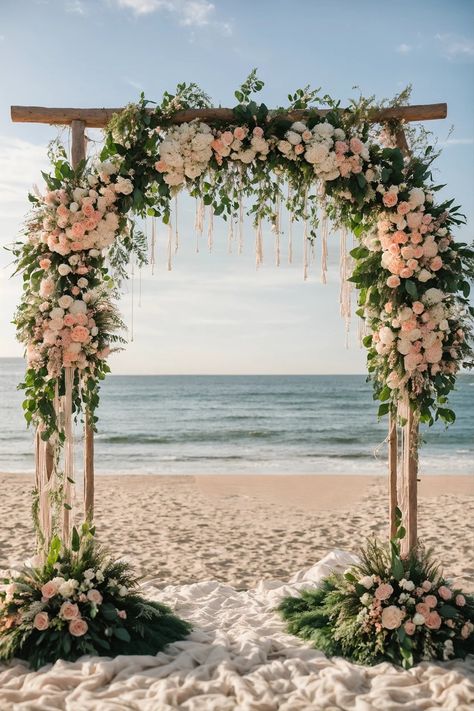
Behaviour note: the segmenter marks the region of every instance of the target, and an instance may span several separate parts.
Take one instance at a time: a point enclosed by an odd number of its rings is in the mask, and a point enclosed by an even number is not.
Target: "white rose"
[[[361,585],[367,589],[367,590],[371,588],[372,587],[374,583],[373,576],[364,576],[358,581],[360,585]]]
[[[403,355],[408,355],[409,352],[410,354],[411,348],[411,342],[407,339],[399,339],[397,345],[397,351]]]
[[[199,164],[195,164],[193,165],[187,165],[185,168],[185,174],[188,178],[193,179],[197,178],[202,172],[201,168],[200,168]]]
[[[64,581],[59,587],[58,591],[61,596],[65,598],[69,598],[73,596],[76,588],[79,584],[77,580],[71,579],[70,580]]]
[[[89,251],[89,255],[92,257],[96,257],[100,255],[100,251],[96,249],[92,249]]]
[[[434,288],[429,288],[422,297],[422,302],[426,305],[434,305],[440,303],[444,297],[444,293],[440,289]]]
[[[342,129],[338,128],[337,127],[334,131],[334,136],[335,140],[339,140],[342,141],[344,140],[346,136],[344,131]]]
[[[364,593],[360,598],[360,600],[363,605],[368,606],[371,602],[372,599],[369,593]]]
[[[329,153],[328,148],[323,144],[312,144],[307,150],[304,155],[306,161],[312,164],[319,163],[323,161],[328,157]]]
[[[413,623],[418,626],[420,626],[424,624],[425,623],[425,619],[423,615],[419,613],[416,613],[413,617]]]
[[[290,144],[295,145],[299,144],[302,141],[301,136],[299,133],[289,130],[285,135],[285,137]]]
[[[75,212],[77,212],[79,208],[79,206],[77,202],[71,202],[69,206],[69,210],[74,213]]]
[[[329,138],[333,136],[334,132],[334,127],[330,123],[326,121],[316,125],[313,130],[313,133],[317,134],[325,138]]]
[[[427,270],[423,269],[417,274],[417,278],[420,282],[424,283],[433,278],[433,274]]]
[[[385,326],[380,329],[379,334],[381,342],[385,345],[391,345],[394,340],[395,336],[393,332],[389,327]]]
[[[68,295],[63,295],[58,299],[58,303],[61,308],[64,309],[68,309],[74,301],[72,297]]]
[[[291,150],[291,145],[288,141],[284,140],[280,140],[278,144],[278,148],[283,154],[287,155]]]
[[[64,312],[63,308],[56,307],[51,310],[50,315],[51,320],[55,319],[60,319],[64,317]]]
[[[88,191],[82,188],[78,188],[80,187],[74,189],[72,194],[73,194],[74,201],[80,203],[82,202],[82,198],[86,195]]]
[[[78,279],[77,284],[80,288],[84,288],[87,287],[88,283],[88,281],[86,278],[82,277]]]
[[[415,208],[425,203],[425,194],[422,188],[413,188],[409,193],[409,203]]]
[[[403,578],[400,582],[400,586],[405,590],[409,592],[413,591],[415,589],[415,585],[413,581],[404,579]]]
[[[62,263],[64,264],[60,264],[58,268],[58,271],[61,276],[65,276],[71,272],[72,271],[70,266],[66,264]]]
[[[294,122],[291,127],[291,130],[299,133],[303,133],[307,128],[307,126],[302,122]]]
[[[97,185],[98,181],[98,179],[96,175],[90,174],[87,179],[90,186],[93,187]]]
[[[77,265],[80,260],[80,259],[79,255],[72,255],[68,260],[70,265],[74,266]]]
[[[164,181],[170,186],[178,186],[184,183],[185,179],[183,174],[174,172],[171,172],[164,175]]]
[[[76,315],[80,313],[86,313],[87,311],[87,304],[82,300],[72,300],[71,298],[71,303],[69,307],[69,312],[72,314]]]
[[[114,187],[116,193],[120,193],[126,195],[130,195],[133,191],[133,183],[128,179],[122,178],[124,177],[119,176],[116,183]]]

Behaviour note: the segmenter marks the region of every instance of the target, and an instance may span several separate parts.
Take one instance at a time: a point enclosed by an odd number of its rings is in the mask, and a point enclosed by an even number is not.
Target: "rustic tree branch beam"
[[[56,108],[29,106],[11,106],[11,117],[13,122],[70,125],[74,121],[83,121],[86,127],[95,128],[104,128],[115,113],[120,113],[124,108]],[[393,119],[399,119],[407,122],[443,119],[447,117],[447,104],[443,103],[396,107],[385,108],[371,113],[369,118],[372,123],[381,123]],[[228,108],[207,108],[205,109],[193,109],[176,112],[171,119],[172,123],[180,124],[196,119],[204,121],[219,121],[230,122],[234,120],[233,110]],[[309,113],[305,110],[295,110],[290,112],[285,112],[280,115],[293,121],[304,119]],[[317,111],[322,117],[328,113],[329,109],[321,109]]]

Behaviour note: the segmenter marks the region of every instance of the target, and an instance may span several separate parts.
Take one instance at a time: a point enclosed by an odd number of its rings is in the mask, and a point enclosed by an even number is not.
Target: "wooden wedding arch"
[[[396,415],[390,415],[388,438],[389,507],[390,537],[396,532],[396,508],[400,507],[407,534],[402,543],[402,551],[405,555],[417,545],[417,486],[418,464],[418,418],[410,409],[407,420],[402,433],[410,445],[404,448],[405,461],[400,468],[403,473],[401,482],[398,475],[398,436]],[[114,114],[122,112],[123,108],[63,108],[11,106],[11,117],[13,122],[24,123],[37,123],[71,126],[71,166],[76,167],[86,156],[86,128],[104,128]],[[386,108],[371,112],[369,119],[372,123],[383,123],[393,120],[400,122],[413,122],[447,118],[447,103],[429,104]],[[84,435],[84,510],[86,519],[92,519],[94,511],[94,440],[92,427],[86,423]],[[232,109],[224,108],[207,108],[177,111],[170,121],[176,124],[186,123],[196,119],[207,122],[220,121],[232,121],[234,117]],[[395,136],[398,147],[406,154],[410,152],[403,128],[399,128]],[[292,121],[303,119],[309,112],[303,109],[284,113],[284,117]],[[317,113],[324,116],[329,111],[321,109]],[[51,473],[53,466],[52,455],[48,467]]]

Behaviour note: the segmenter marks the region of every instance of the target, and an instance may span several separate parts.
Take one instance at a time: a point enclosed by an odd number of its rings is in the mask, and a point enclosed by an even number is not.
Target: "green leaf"
[[[405,281],[405,288],[407,292],[412,298],[416,300],[418,297],[418,291],[416,285],[412,280],[408,279],[406,280]]]
[[[398,581],[402,579],[404,574],[404,569],[403,565],[401,561],[398,557],[398,556],[393,558],[391,568],[393,577]]]
[[[459,616],[459,612],[454,606],[447,604],[443,604],[440,608],[439,612],[440,612],[441,617],[451,619],[453,619]]]
[[[114,627],[113,629],[113,633],[116,638],[121,640],[125,642],[130,642],[131,638],[129,633],[127,629],[123,627]]]
[[[52,539],[50,545],[49,551],[47,559],[47,565],[52,567],[57,562],[61,548],[61,540],[56,534]]]
[[[76,552],[79,550],[80,546],[80,538],[77,530],[75,526],[74,526],[72,530],[72,534],[71,545],[73,551]]]
[[[378,411],[378,417],[380,417],[384,416],[389,413],[390,409],[390,404],[388,403],[383,403],[379,406]]]

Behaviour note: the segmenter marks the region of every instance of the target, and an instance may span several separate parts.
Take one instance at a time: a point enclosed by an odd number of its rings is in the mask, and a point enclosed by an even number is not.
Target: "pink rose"
[[[402,216],[408,214],[410,211],[410,206],[408,202],[404,201],[401,201],[397,207],[397,213]]]
[[[405,232],[401,230],[397,230],[393,235],[393,238],[397,244],[405,244],[408,240],[408,236]]]
[[[302,145],[304,144],[299,144],[295,146],[294,147],[295,154],[299,155],[305,152],[305,147]]]
[[[437,605],[437,601],[438,603],[436,596],[432,595],[427,595],[425,598],[425,602],[428,607],[431,608],[435,608]]]
[[[430,613],[430,608],[426,602],[421,602],[416,605],[416,610],[419,614],[423,615],[424,618],[427,619]]]
[[[117,613],[119,618],[123,619],[127,619],[127,614],[125,610],[118,610]]]
[[[396,205],[398,201],[398,197],[396,193],[392,191],[391,191],[384,193],[383,199],[383,203],[386,207],[390,208],[395,206]]]
[[[415,301],[412,306],[412,309],[415,314],[419,315],[424,311],[424,307],[423,303],[419,301]]]
[[[393,275],[387,278],[387,286],[391,288],[395,288],[399,286],[400,284],[400,280],[398,276]]]
[[[87,622],[81,618],[77,618],[70,621],[69,626],[69,631],[72,636],[78,637],[82,636],[87,633],[88,627]]]
[[[253,135],[260,138],[263,137],[264,133],[264,131],[262,127],[256,126],[253,130]]]
[[[79,609],[77,605],[66,601],[62,604],[60,609],[59,614],[64,620],[73,620],[79,617],[80,613],[79,614]]]
[[[406,633],[406,634],[410,635],[410,636],[414,634],[416,627],[414,623],[410,620],[404,624],[404,629]]]
[[[346,153],[348,149],[348,145],[346,142],[342,141],[336,141],[335,144],[335,150],[337,154],[342,155]]]
[[[92,217],[94,214],[95,210],[92,204],[91,203],[87,203],[82,205],[82,213],[87,217]],[[81,223],[77,223],[75,224],[79,224]]]
[[[442,621],[442,620],[440,616],[436,611],[431,611],[426,619],[425,623],[428,628],[431,629],[435,630],[440,628]]]
[[[64,325],[69,327],[74,325],[75,321],[75,317],[71,314],[67,314],[63,319]]]
[[[364,144],[356,137],[350,139],[350,148],[353,153],[358,154],[363,150],[364,146]]]
[[[40,285],[39,291],[39,295],[43,298],[47,298],[53,294],[55,287],[55,282],[50,278],[42,279]]]
[[[73,342],[82,343],[86,342],[89,337],[89,331],[86,327],[78,325],[74,327],[71,333],[71,338]]]
[[[238,140],[243,140],[245,137],[247,133],[246,129],[242,127],[236,127],[234,130],[234,137]]]
[[[56,214],[61,218],[67,218],[69,214],[69,210],[64,204],[60,204],[62,205],[59,205],[56,211]]]
[[[411,212],[406,216],[407,223],[410,229],[416,230],[421,226],[422,222],[422,214],[418,212]],[[413,242],[413,236],[412,239]]]
[[[405,615],[405,614],[402,610],[397,607],[392,605],[387,607],[383,609],[381,619],[382,626],[386,629],[392,630],[399,628]]]
[[[89,322],[88,316],[84,313],[80,313],[75,316],[75,320],[77,324],[83,326],[87,326]]]
[[[438,593],[443,600],[446,601],[450,600],[452,597],[452,591],[446,586],[442,586],[438,589]]]
[[[468,639],[473,630],[473,626],[471,622],[466,622],[463,626],[461,630],[461,637],[464,639]]]
[[[47,612],[40,612],[35,615],[33,623],[34,628],[39,631],[43,631],[47,629],[49,625],[49,618]]]
[[[391,314],[393,310],[393,306],[392,302],[387,302],[384,307],[385,312]]]
[[[462,594],[458,594],[457,596],[456,594],[455,603],[456,605],[461,607],[465,605],[466,601],[464,596]]]
[[[430,264],[430,268],[434,271],[438,271],[443,265],[443,263],[441,257],[437,256],[431,260]]]
[[[39,264],[40,268],[44,270],[49,269],[49,268],[51,265],[51,260],[47,258],[44,258],[40,260]]]
[[[160,160],[155,163],[155,168],[159,173],[163,173],[168,172],[169,168],[165,161],[161,160]],[[104,195],[104,198],[105,196],[107,201],[107,197]]]
[[[407,267],[404,267],[400,272],[400,277],[408,279],[413,276],[413,270]]]
[[[87,593],[87,597],[90,602],[97,604],[97,605],[102,603],[103,599],[102,595],[98,590],[94,589],[90,589]]]
[[[44,598],[49,599],[53,597],[57,594],[58,590],[57,585],[52,581],[50,581],[46,583],[41,587],[41,593]]]
[[[393,588],[390,584],[386,583],[381,583],[375,591],[375,598],[382,601],[387,599],[391,596],[393,592]]]

